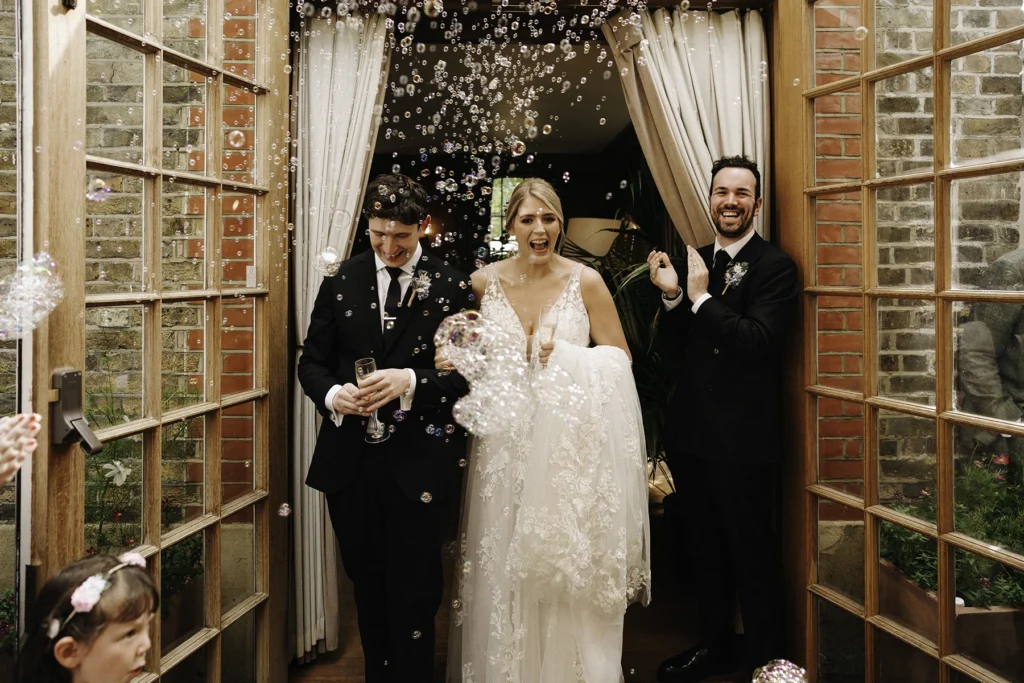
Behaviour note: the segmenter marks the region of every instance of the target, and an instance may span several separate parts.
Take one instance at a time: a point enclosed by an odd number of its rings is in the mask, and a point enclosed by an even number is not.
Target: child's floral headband
[[[92,575],[76,588],[70,599],[73,609],[63,621],[56,618],[51,619],[48,625],[47,632],[49,639],[54,639],[67,625],[76,613],[89,613],[99,601],[103,593],[110,588],[110,579],[113,574],[127,566],[146,567],[146,560],[139,553],[129,552],[123,554],[118,557],[120,563],[103,573]]]

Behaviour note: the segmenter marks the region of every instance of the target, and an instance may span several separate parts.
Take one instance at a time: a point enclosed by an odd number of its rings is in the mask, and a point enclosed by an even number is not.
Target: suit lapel
[[[421,299],[414,289],[417,277],[422,271],[429,274],[430,266],[429,257],[424,252],[414,270],[412,281],[403,297],[402,304],[396,317],[394,328],[384,339],[384,346],[383,353],[386,355],[401,337],[409,323],[415,315],[419,315],[419,310],[421,306]]]

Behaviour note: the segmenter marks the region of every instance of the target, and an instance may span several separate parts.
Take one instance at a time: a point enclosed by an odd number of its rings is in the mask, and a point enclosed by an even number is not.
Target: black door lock
[[[56,445],[69,445],[82,440],[82,448],[91,456],[103,451],[104,445],[96,436],[87,423],[82,410],[83,389],[82,384],[82,372],[71,368],[58,368],[52,372],[52,388],[59,390],[59,399],[50,404],[50,422],[51,444]]]

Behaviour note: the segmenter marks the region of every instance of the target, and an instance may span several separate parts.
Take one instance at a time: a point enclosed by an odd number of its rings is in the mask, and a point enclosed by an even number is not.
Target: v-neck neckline
[[[517,321],[519,329],[525,341],[530,335],[526,334],[526,329],[516,310],[508,297],[500,278],[499,274],[495,272],[494,278],[496,286],[500,293],[502,298],[511,311]],[[568,291],[576,272],[575,268],[570,271],[570,273],[561,291],[554,301],[551,305],[552,310],[558,306]]]

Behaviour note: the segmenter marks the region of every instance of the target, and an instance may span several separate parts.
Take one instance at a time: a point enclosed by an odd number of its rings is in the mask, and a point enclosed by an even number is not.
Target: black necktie
[[[731,259],[725,249],[719,249],[715,254],[712,268],[709,277],[709,281],[713,283],[724,283],[725,273],[727,267]]]
[[[393,318],[397,316],[401,302],[401,286],[399,282],[399,276],[403,272],[401,268],[395,267],[386,267],[391,279],[387,292],[384,309],[386,318]]]

